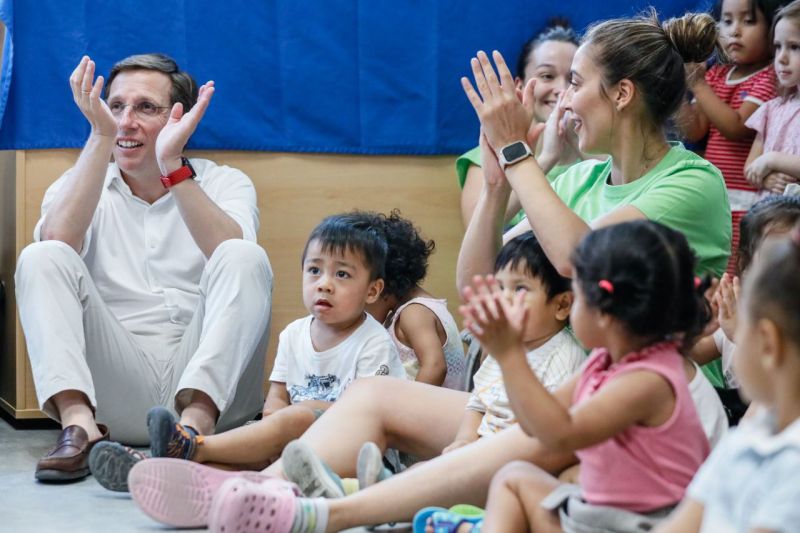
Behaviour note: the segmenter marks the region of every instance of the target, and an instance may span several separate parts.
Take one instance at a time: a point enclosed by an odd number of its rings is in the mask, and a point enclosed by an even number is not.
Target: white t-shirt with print
[[[336,401],[345,389],[357,378],[382,375],[405,378],[406,374],[395,345],[385,328],[367,313],[365,320],[351,335],[334,347],[324,351],[316,351],[312,343],[310,327],[314,318],[310,315],[292,322],[281,332],[275,361],[270,381],[285,383],[292,404],[308,400]]]

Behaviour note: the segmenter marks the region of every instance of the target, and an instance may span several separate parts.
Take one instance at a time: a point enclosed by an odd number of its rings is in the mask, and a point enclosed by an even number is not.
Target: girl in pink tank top
[[[710,315],[702,295],[704,287],[694,278],[695,258],[684,236],[658,223],[641,220],[608,227],[586,234],[573,255],[573,287],[575,298],[570,317],[576,336],[592,353],[580,373],[551,395],[526,365],[520,337],[525,311],[521,304],[524,294],[505,295],[490,275],[467,291],[468,303],[461,308],[468,328],[499,361],[512,407],[523,430],[536,439],[563,464],[580,459],[579,487],[563,484],[548,472],[529,463],[510,463],[497,474],[491,488],[483,531],[539,530],[590,531],[644,531],[655,526],[681,500],[690,481],[710,450],[687,385],[685,360],[678,349],[694,341]]]
[[[410,221],[401,217],[399,211],[394,210],[388,216],[368,212],[362,213],[372,227],[380,228],[386,239],[388,248],[385,270],[385,288],[378,301],[367,306],[367,311],[386,326],[399,351],[408,379],[463,391],[465,381],[466,360],[457,325],[447,308],[446,300],[437,299],[419,286],[427,274],[428,258],[435,246],[434,241],[423,239]]]

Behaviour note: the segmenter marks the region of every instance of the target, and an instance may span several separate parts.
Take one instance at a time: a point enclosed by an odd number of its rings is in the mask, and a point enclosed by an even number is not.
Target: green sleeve
[[[480,147],[476,147],[461,155],[456,161],[456,170],[459,186],[463,189],[469,167],[473,165],[480,167],[481,163]]]
[[[690,163],[679,167],[666,179],[661,180],[649,190],[630,203],[639,210],[648,218],[683,232],[698,257],[698,269],[700,273],[710,272],[717,276],[721,276],[727,265],[731,242],[731,214],[724,182],[718,170],[709,163],[704,161]]]

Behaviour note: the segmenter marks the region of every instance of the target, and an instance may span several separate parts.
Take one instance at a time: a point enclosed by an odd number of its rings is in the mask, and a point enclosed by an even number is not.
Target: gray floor
[[[4,420],[0,418],[0,531],[34,533],[43,532],[108,532],[121,533],[133,531],[162,531],[166,529],[140,512],[128,495],[104,490],[91,476],[77,483],[62,485],[41,484],[34,480],[35,463],[55,442],[60,431],[45,429],[16,430]]]
[[[37,483],[34,478],[35,463],[56,441],[59,431],[55,429],[15,429],[5,420],[0,417],[0,532],[29,533],[72,532],[108,532],[119,533],[149,531],[164,531],[170,529],[152,520],[141,512],[127,494],[117,493],[103,489],[91,476],[77,483],[57,485]],[[349,532],[354,533],[367,530],[355,529]]]

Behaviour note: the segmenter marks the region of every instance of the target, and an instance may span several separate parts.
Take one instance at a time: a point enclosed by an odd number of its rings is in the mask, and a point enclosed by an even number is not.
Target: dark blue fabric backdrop
[[[89,128],[72,101],[67,78],[83,54],[91,55],[104,75],[115,61],[130,54],[157,51],[171,55],[200,82],[215,79],[217,90],[209,110],[190,144],[192,148],[381,154],[419,154],[456,153],[475,144],[478,127],[476,118],[460,87],[459,77],[468,73],[470,57],[479,49],[499,49],[513,63],[522,42],[555,15],[567,15],[579,30],[596,19],[632,15],[649,4],[645,1],[631,0],[537,2],[514,0],[498,2],[454,0],[341,0],[337,1],[157,0],[117,1],[97,0],[0,0],[0,17],[7,27],[0,99],[0,149],[81,148]],[[677,15],[698,5],[698,0],[659,0],[652,3],[665,15]]]

